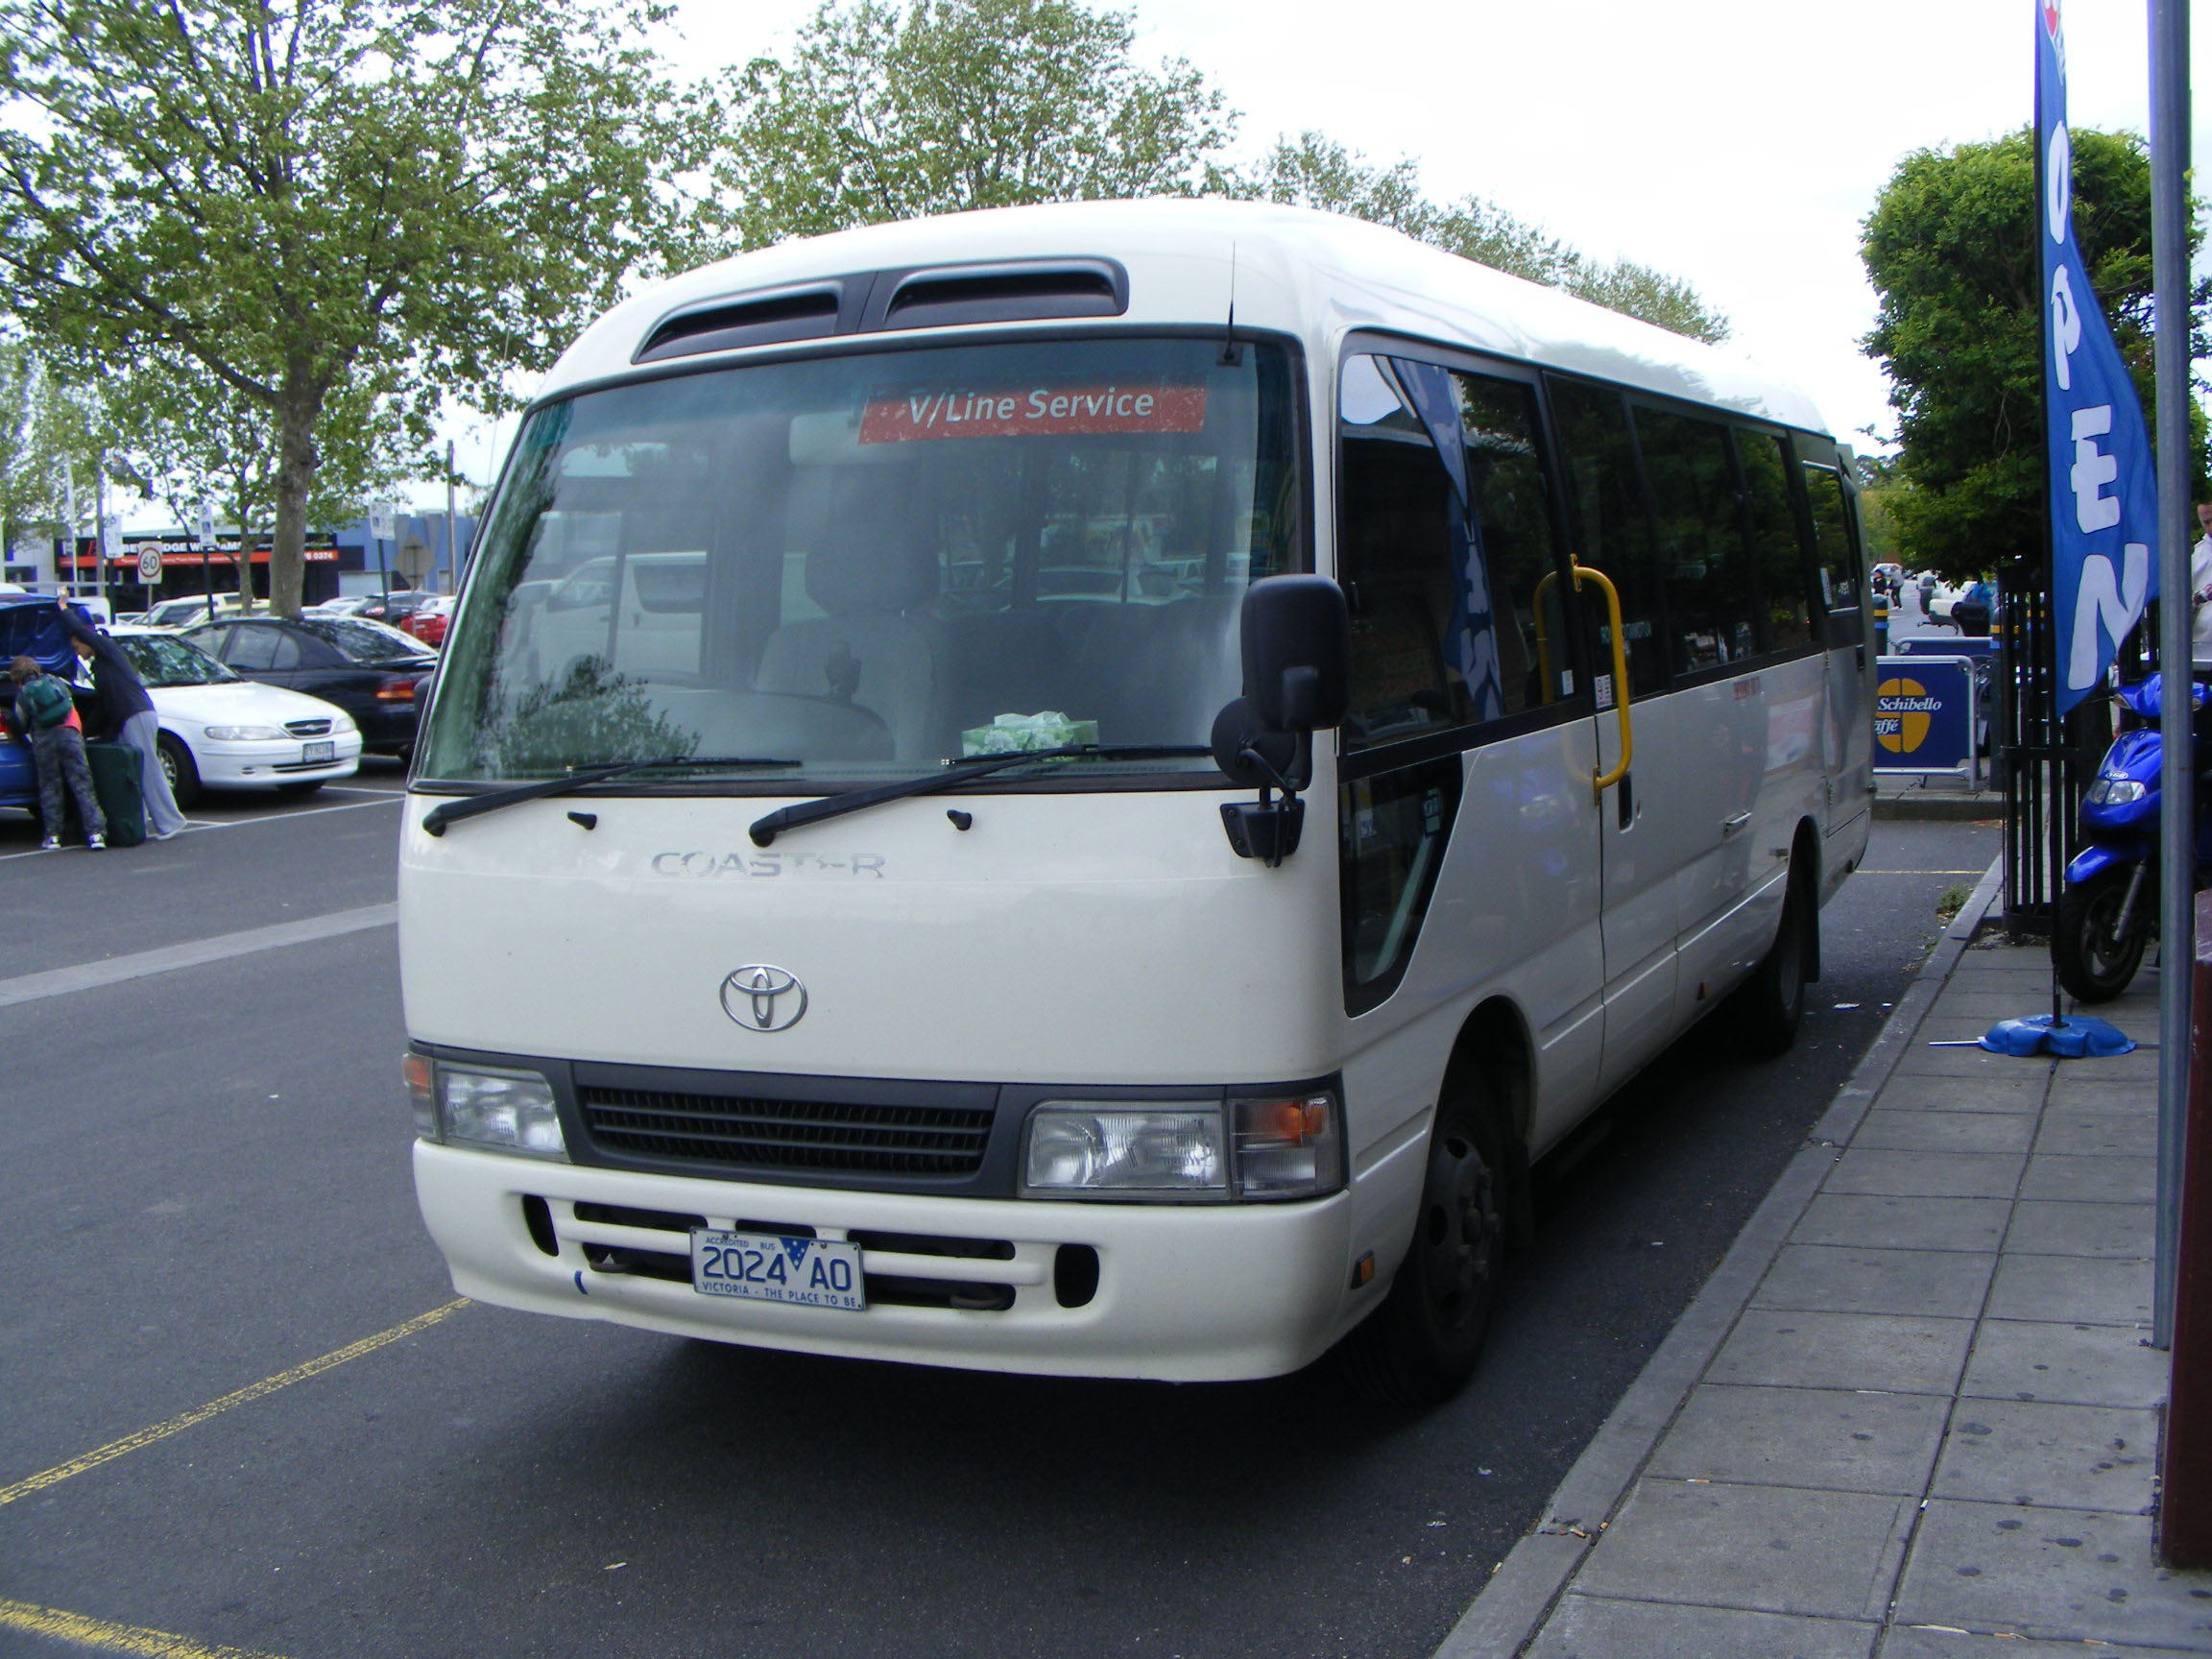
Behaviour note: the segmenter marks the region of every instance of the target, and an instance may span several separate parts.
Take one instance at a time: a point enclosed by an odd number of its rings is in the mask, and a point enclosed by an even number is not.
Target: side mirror
[[[1244,701],[1261,728],[1274,732],[1308,733],[1339,725],[1349,709],[1350,626],[1344,592],[1335,583],[1316,575],[1286,575],[1261,579],[1246,591],[1239,617]]]

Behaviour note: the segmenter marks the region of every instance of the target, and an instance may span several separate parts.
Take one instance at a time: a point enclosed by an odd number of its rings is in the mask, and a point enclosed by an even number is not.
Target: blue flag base
[[[2138,1047],[2135,1042],[2107,1022],[2098,1018],[2076,1015],[2057,1024],[2050,1014],[1998,1022],[1979,1042],[1982,1049],[2020,1058],[2045,1052],[2061,1058],[2110,1057],[2127,1053]]]

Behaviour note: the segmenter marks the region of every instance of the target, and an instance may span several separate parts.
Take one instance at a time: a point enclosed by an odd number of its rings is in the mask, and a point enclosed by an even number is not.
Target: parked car
[[[119,627],[110,631],[146,686],[159,722],[159,757],[180,806],[190,805],[205,788],[270,788],[286,795],[309,795],[327,781],[355,774],[362,749],[362,734],[351,715],[329,702],[274,685],[257,685],[231,671],[188,639],[163,631]]]
[[[303,616],[297,620],[253,616],[204,624],[184,635],[246,679],[299,691],[339,706],[357,723],[365,751],[406,757],[412,752],[418,719],[418,689],[436,665],[436,659],[421,642],[394,629],[359,616]]]
[[[137,625],[179,630],[210,618],[209,597],[203,595],[190,595],[159,601],[135,619]],[[212,610],[215,617],[239,613],[243,610],[235,591],[213,595]]]
[[[403,618],[397,624],[401,630],[433,649],[442,648],[456,601],[453,595],[437,595]]]
[[[0,665],[19,655],[31,656],[49,671],[66,675],[74,670],[77,661],[52,595],[18,592],[0,594]],[[13,729],[12,688],[0,685],[0,806],[36,810],[37,789],[35,764],[29,743]]]
[[[397,626],[402,619],[437,596],[426,590],[401,589],[386,594],[380,592],[360,596],[358,604],[350,614]]]

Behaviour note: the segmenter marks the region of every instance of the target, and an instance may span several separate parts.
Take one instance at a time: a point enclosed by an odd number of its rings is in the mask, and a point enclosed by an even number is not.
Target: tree
[[[1863,344],[1889,373],[1902,454],[1885,502],[1904,561],[1960,580],[2014,560],[2040,561],[2048,546],[2040,335],[2041,281],[2032,132],[2024,131],[1983,142],[1913,152],[1899,163],[1863,226],[1863,255],[1881,301],[1876,325]],[[2072,129],[2075,231],[2088,274],[2147,413],[2153,408],[2150,170],[2145,147],[2134,134]],[[2191,474],[2204,475],[2202,418],[2193,401]],[[2209,290],[2200,282],[2192,307],[2200,319]]]
[[[695,244],[702,255],[920,215],[1046,202],[1212,194],[1309,205],[1381,223],[1451,251],[1709,342],[1725,338],[1728,325],[1684,282],[1628,261],[1602,266],[1479,197],[1443,207],[1423,196],[1413,159],[1380,168],[1316,131],[1280,139],[1255,170],[1239,171],[1222,158],[1237,118],[1199,70],[1177,59],[1149,71],[1134,61],[1131,14],[1093,12],[1072,0],[825,0],[786,60],[759,58],[726,82],[733,122]]]
[[[18,532],[36,525],[72,536],[76,528],[69,511],[72,480],[92,488],[100,468],[99,412],[88,397],[60,382],[43,360],[26,342],[0,340],[0,548],[5,548]]]
[[[709,233],[743,249],[856,226],[932,214],[1040,202],[1195,194],[1209,181],[1208,158],[1229,140],[1235,124],[1221,94],[1182,60],[1147,71],[1132,58],[1133,25],[1128,13],[1093,12],[1071,0],[913,0],[903,12],[890,0],[826,0],[798,39],[790,61],[757,58],[726,82],[733,123],[713,171],[721,209],[708,221]]]
[[[446,0],[436,8],[382,0],[0,0],[0,89],[24,114],[0,132],[0,260],[24,326],[82,376],[108,372],[121,359],[186,360],[266,416],[275,449],[273,602],[288,613],[301,602],[305,518],[340,409],[362,384],[381,388],[397,419],[424,434],[440,397],[453,393],[487,410],[513,406],[506,376],[545,365],[584,320],[614,299],[626,275],[669,246],[680,204],[667,181],[703,159],[698,103],[672,91],[639,32],[665,12],[647,0]]]
[[[239,532],[241,554],[235,572],[240,599],[251,606],[254,598],[249,554],[259,536],[274,533],[279,453],[270,411],[190,360],[156,355],[111,379],[107,389],[105,426],[111,445],[131,460],[150,493],[160,497],[180,524],[190,524],[204,502]],[[364,497],[397,482],[408,471],[405,436],[376,406],[385,391],[359,371],[332,393],[325,407],[318,462],[303,511],[304,523],[325,525],[359,517]]]
[[[1473,194],[1448,205],[1431,202],[1420,190],[1418,163],[1408,156],[1382,168],[1318,132],[1308,130],[1295,140],[1281,137],[1257,169],[1246,175],[1221,174],[1226,193],[1341,212],[1382,224],[1478,263],[1563,290],[1585,300],[1708,343],[1719,343],[1730,333],[1726,318],[1705,304],[1689,283],[1627,259],[1602,265],[1541,228]]]

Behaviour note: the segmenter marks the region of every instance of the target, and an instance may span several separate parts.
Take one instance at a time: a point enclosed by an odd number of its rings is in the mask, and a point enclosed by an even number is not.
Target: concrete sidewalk
[[[2017,1060],[1929,1043],[1978,1036],[1998,1019],[2049,1010],[2049,958],[2041,949],[1968,943],[1996,888],[1994,869],[1921,973],[1856,1074],[1524,1539],[1438,1651],[1451,1659],[2049,1659],[2100,1646],[2143,1659],[2212,1652],[2212,1573],[2168,1574],[2152,1554],[2158,1440],[2167,1388],[2166,1356],[2148,1348],[2156,1104],[2157,975],[2146,972],[2127,998],[2099,1011],[2143,1046],[2117,1060]]]

